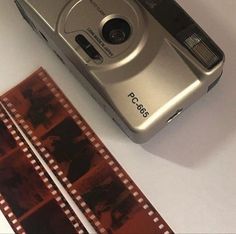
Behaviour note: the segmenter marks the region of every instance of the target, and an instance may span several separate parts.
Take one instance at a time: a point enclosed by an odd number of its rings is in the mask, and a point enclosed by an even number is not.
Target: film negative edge
[[[27,158],[32,166],[43,182],[52,195],[52,196],[58,204],[67,217],[70,222],[78,233],[79,234],[86,234],[88,233],[84,226],[68,203],[63,196],[60,191],[54,183],[53,181],[39,161],[37,157],[30,148],[24,139],[20,134],[7,114],[0,106],[0,118],[7,128],[9,132],[12,136],[21,150]],[[13,226],[17,232],[17,233],[22,234],[26,232],[21,232],[23,229],[16,217],[14,215],[12,210],[10,214],[14,218],[13,222]],[[0,193],[0,206],[7,204],[2,195]],[[3,209],[5,211],[10,211],[10,206],[6,205]],[[16,224],[19,226],[15,227],[15,225]],[[2,199],[2,204],[1,202]],[[8,213],[7,216],[8,218]]]
[[[6,201],[4,197],[3,197],[1,193],[0,194],[0,209],[8,221],[10,225],[16,233],[21,234],[26,234],[25,230],[23,228],[15,215],[11,209],[9,205]]]
[[[90,222],[96,231],[97,231],[102,234],[107,233],[105,229],[97,218],[96,216],[91,210],[85,202],[80,195],[77,190],[73,189],[72,190],[72,185],[64,175],[64,174],[56,163],[55,161],[47,150],[43,147],[41,142],[40,142],[36,136],[33,136],[32,132],[29,127],[25,122],[21,115],[17,113],[16,109],[11,107],[13,106],[9,101],[7,98],[3,98],[3,106],[5,102],[7,106],[7,107],[14,116],[16,120],[16,121],[23,129],[27,136],[31,138],[32,142],[31,142],[35,147],[41,156],[43,156],[44,161],[46,160],[48,163],[49,168],[54,172],[54,174],[59,180],[69,193],[74,201],[83,212],[83,213]],[[9,129],[13,126],[7,124],[7,128]]]
[[[137,201],[139,202],[150,217],[153,217],[153,222],[157,223],[159,230],[164,230],[164,227],[168,225],[161,216],[149,202],[148,203],[144,202],[145,200],[148,201],[148,200],[128,174],[122,172],[121,166],[108,149],[104,145],[100,139],[79,113],[73,105],[64,94],[62,90],[56,84],[48,73],[42,68],[40,68],[39,75],[41,79],[55,96],[62,105],[67,112],[73,119],[94,146],[107,162],[108,165],[110,166],[117,176],[129,190]],[[165,231],[164,234],[168,234],[171,232]]]
[[[77,111],[71,103],[65,96],[62,91],[43,68],[39,68],[33,75],[36,74],[40,76],[40,78],[45,84],[58,101],[63,107],[66,111],[73,119],[87,137],[92,144],[102,156],[113,171],[116,175],[123,183],[137,201],[143,208],[157,226],[157,231],[159,230],[160,233],[168,234],[173,232],[168,225],[161,216],[155,209],[134,182],[122,168],[121,166],[114,157],[104,145],[98,137],[86,122]],[[17,111],[7,97],[7,92],[2,99],[7,108],[15,117],[18,123],[22,126],[24,130],[31,139],[36,147],[44,156],[49,162],[53,171],[55,171],[64,183],[64,184],[69,190],[72,186],[68,180],[50,155],[36,136],[33,136],[33,133],[29,126],[26,123],[21,115]],[[88,218],[94,222],[96,218],[94,214],[88,215],[91,211],[84,201],[81,202],[82,199],[75,189],[69,192],[76,197],[76,201],[79,202],[79,207],[84,211]],[[96,220],[95,224],[95,228],[103,234],[106,230],[99,226],[100,222]]]

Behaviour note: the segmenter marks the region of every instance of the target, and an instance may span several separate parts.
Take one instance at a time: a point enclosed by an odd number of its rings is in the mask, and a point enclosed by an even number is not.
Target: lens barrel
[[[104,37],[105,41],[111,44],[121,44],[125,42],[129,39],[131,32],[131,28],[128,22],[123,19],[119,18],[115,18],[111,19],[104,24],[102,31],[103,39]]]

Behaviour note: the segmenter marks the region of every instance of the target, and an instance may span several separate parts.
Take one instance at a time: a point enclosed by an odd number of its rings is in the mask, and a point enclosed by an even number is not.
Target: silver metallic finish
[[[20,0],[16,0],[22,9],[35,26],[37,31],[45,35],[51,48],[56,51],[68,67],[90,92],[132,140],[138,143],[145,142],[168,123],[170,119],[178,110],[182,111],[207,92],[209,86],[221,76],[223,68],[223,61],[213,68],[208,70],[192,56],[190,52],[185,48],[172,36],[139,4],[134,0]],[[104,22],[117,16],[124,19],[131,25],[131,35],[125,43],[117,45],[112,45],[104,41],[101,32]],[[76,43],[75,38],[78,34],[84,35],[101,55],[104,63],[97,63]],[[186,40],[189,46],[195,47],[197,52],[201,50],[203,45],[197,48],[199,42],[193,36]],[[140,112],[139,105],[150,114],[145,117]],[[207,51],[208,59],[214,59],[214,55]],[[135,99],[133,100],[131,93],[135,95]],[[136,99],[138,99],[138,103],[133,103]],[[84,74],[81,80],[80,73]]]

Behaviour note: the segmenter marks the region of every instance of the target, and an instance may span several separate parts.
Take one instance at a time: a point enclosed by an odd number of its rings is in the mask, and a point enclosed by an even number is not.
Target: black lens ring
[[[131,32],[131,28],[128,22],[125,20],[121,18],[114,18],[109,20],[104,24],[104,25],[102,29],[102,34],[105,41],[111,44],[121,44],[125,42],[129,39]]]

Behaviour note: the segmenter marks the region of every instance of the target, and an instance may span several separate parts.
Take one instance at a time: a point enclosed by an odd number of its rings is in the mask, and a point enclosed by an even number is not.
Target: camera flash
[[[201,62],[208,68],[212,67],[219,59],[218,57],[209,47],[203,40],[202,38],[195,33],[194,33],[185,40],[185,44],[196,57]]]

